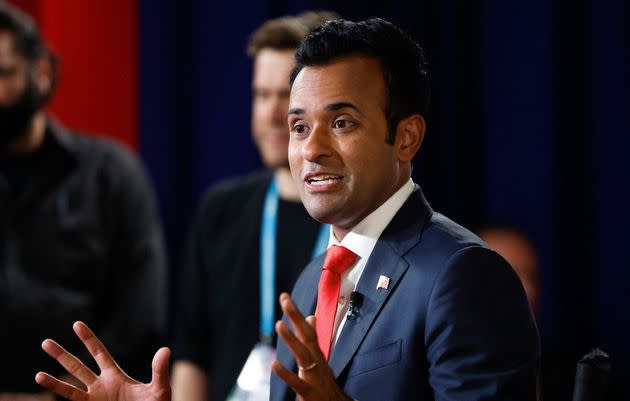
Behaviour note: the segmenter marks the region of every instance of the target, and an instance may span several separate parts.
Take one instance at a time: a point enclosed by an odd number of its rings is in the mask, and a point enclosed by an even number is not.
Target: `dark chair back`
[[[609,399],[610,388],[611,368],[610,357],[604,352],[598,348],[596,348],[584,356],[577,364],[574,390],[573,397],[573,401],[605,401]]]

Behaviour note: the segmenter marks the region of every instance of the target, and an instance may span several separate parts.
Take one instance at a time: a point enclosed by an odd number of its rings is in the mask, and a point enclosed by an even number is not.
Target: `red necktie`
[[[317,304],[315,313],[316,321],[316,330],[319,346],[328,361],[337,308],[341,282],[341,275],[356,259],[356,254],[344,247],[335,245],[327,249],[322,272],[318,287],[318,293]]]

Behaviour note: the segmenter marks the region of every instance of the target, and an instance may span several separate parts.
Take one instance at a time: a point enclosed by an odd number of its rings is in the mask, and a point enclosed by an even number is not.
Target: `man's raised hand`
[[[44,351],[54,358],[72,375],[84,384],[88,390],[85,391],[55,378],[44,372],[39,372],[35,377],[36,382],[47,389],[59,395],[72,401],[171,401],[171,392],[168,373],[168,363],[170,352],[168,348],[162,348],[155,354],[152,364],[152,381],[147,384],[139,382],[129,377],[117,364],[102,343],[84,323],[77,322],[72,326],[76,334],[86,347],[95,360],[100,370],[100,375],[95,374],[78,359],[52,340],[47,339],[41,344]]]
[[[272,371],[291,388],[299,397],[299,401],[352,401],[339,386],[319,347],[316,333],[314,316],[304,317],[294,303],[289,294],[282,293],[279,300],[281,309],[293,327],[293,331],[282,321],[278,321],[275,327],[279,338],[283,340],[294,357],[299,368],[297,373],[290,371],[277,360],[272,363]]]

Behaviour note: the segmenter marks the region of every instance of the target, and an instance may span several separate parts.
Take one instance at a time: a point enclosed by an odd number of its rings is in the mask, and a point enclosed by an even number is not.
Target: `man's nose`
[[[330,156],[333,152],[332,139],[329,131],[320,125],[316,125],[302,143],[302,152],[304,159],[312,162],[316,162],[322,158]]]

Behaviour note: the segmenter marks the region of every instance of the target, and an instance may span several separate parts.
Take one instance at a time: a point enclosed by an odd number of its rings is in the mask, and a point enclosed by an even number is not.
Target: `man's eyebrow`
[[[304,109],[300,108],[292,108],[288,110],[288,115],[299,115],[304,113]]]
[[[351,108],[355,110],[360,112],[360,111],[354,104],[347,102],[335,102],[337,103],[332,103],[325,106],[325,109],[329,111],[336,111],[345,108]]]
[[[353,104],[349,102],[337,102],[328,104],[324,108],[328,111],[336,111],[345,108],[351,108],[359,112],[361,111]],[[292,108],[288,110],[288,115],[299,115],[304,113],[304,108]]]

